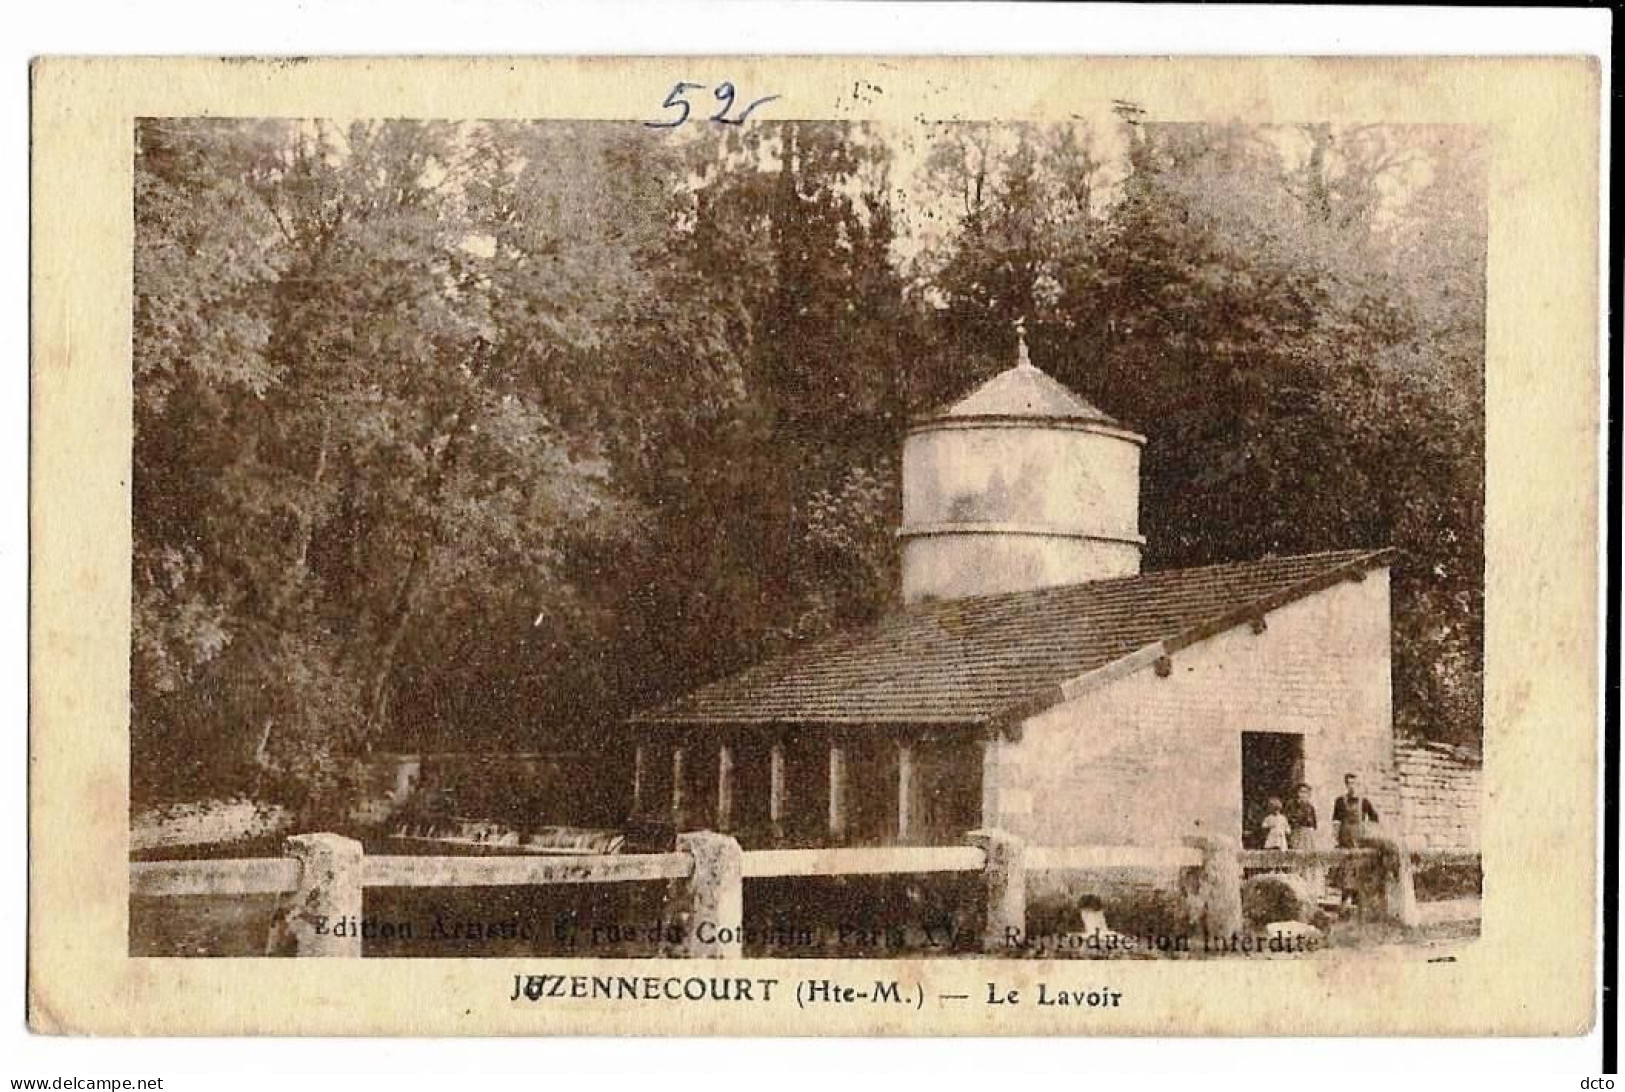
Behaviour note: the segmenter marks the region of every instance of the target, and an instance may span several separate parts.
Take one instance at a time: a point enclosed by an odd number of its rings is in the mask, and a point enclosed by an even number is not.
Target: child
[[[1267,813],[1261,824],[1265,834],[1263,849],[1268,850],[1287,850],[1289,846],[1290,823],[1283,811],[1282,803],[1279,798],[1271,797],[1267,803]]]

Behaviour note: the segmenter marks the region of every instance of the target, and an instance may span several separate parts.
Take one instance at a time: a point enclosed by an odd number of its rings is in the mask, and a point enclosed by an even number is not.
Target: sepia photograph
[[[1486,135],[1469,126],[1179,123],[1125,101],[1069,123],[878,124],[775,120],[775,96],[681,82],[646,122],[140,118],[135,135],[130,947],[132,955],[648,955],[1190,957],[1452,950],[1478,930],[1482,679]]]
[[[1596,393],[1597,69],[1584,59],[701,57],[45,60],[35,65],[29,1026],[42,1034],[599,1035],[1584,1035],[1595,1020],[1598,726]]]

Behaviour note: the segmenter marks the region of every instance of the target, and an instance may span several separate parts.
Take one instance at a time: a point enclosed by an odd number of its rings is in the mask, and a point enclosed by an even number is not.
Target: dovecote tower
[[[1032,364],[1023,333],[1018,332],[1017,362],[946,409],[917,421],[907,435],[903,456],[902,574],[904,602],[983,595],[1138,574],[1144,540],[1138,526],[1140,452],[1144,441]]]

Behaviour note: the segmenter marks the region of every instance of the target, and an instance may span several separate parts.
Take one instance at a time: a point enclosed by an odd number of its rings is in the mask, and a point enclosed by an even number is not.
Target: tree
[[[634,462],[617,465],[617,481],[649,514],[646,539],[625,544],[613,561],[619,583],[608,612],[623,620],[616,655],[625,668],[617,698],[632,707],[735,670],[788,643],[872,616],[892,595],[897,450],[903,418],[911,333],[900,278],[891,264],[892,222],[882,146],[859,127],[796,123],[707,135],[686,147],[692,202],[672,236],[673,261],[690,274],[690,305],[721,317],[723,339],[739,370],[733,381],[650,418],[649,442]]]
[[[537,233],[512,231],[493,196],[508,168],[481,155],[506,134],[470,135],[457,127],[406,122],[290,126],[268,134],[226,181],[203,171],[212,148],[242,145],[245,127],[217,121],[150,135],[165,151],[142,161],[141,216],[154,227],[145,245],[174,259],[174,281],[148,276],[138,287],[138,312],[152,332],[137,342],[137,375],[164,374],[188,346],[187,314],[168,298],[197,294],[215,254],[183,247],[186,236],[208,233],[167,213],[217,185],[238,199],[259,231],[246,242],[227,232],[223,243],[262,254],[242,304],[233,371],[188,364],[196,397],[151,396],[137,421],[142,508],[137,563],[140,639],[138,718],[151,738],[149,775],[174,780],[162,759],[181,749],[219,756],[242,784],[268,775],[272,787],[314,807],[346,795],[352,758],[421,714],[410,706],[425,670],[478,612],[571,601],[558,553],[562,543],[611,511],[603,428],[580,407],[612,404],[606,389],[620,373],[597,364],[614,322],[620,282],[659,227],[665,209],[649,209],[641,237],[630,234],[637,202],[615,147],[576,161],[577,175],[545,183],[552,208],[520,217]],[[507,140],[521,192],[549,168],[542,149]],[[183,634],[163,622],[190,572],[198,603]],[[185,138],[191,173],[168,168],[168,147]],[[611,215],[590,205],[608,194],[624,203]],[[173,521],[160,519],[162,505],[185,505]]]
[[[1142,507],[1148,566],[1165,567],[1359,545],[1398,544],[1395,621],[1396,707],[1402,728],[1437,737],[1471,740],[1479,726],[1482,544],[1483,174],[1469,135],[1456,130],[1154,124],[1125,104],[1126,174],[1109,188],[1093,158],[1049,134],[1028,132],[1002,156],[960,136],[934,152],[933,166],[972,199],[946,261],[923,266],[929,290],[945,301],[939,320],[948,346],[963,346],[984,329],[974,379],[1000,366],[996,331],[1023,310],[1037,315],[1034,355],[1050,372],[1152,438],[1144,454]]]
[[[1150,438],[1143,469],[1147,564],[1162,567],[1352,545],[1397,544],[1395,694],[1401,725],[1435,737],[1472,740],[1479,722],[1482,643],[1484,191],[1477,135],[1452,128],[1158,125],[1125,103],[1121,134],[1085,126],[938,126],[909,209],[898,206],[889,133],[857,125],[785,123],[657,135],[635,124],[145,120],[137,131],[132,776],[138,798],[254,789],[320,812],[352,794],[356,759],[374,746],[535,748],[596,746],[624,713],[895,605],[898,460],[907,420],[1010,364],[1019,317],[1041,366]]]
[[[215,666],[231,640],[230,611],[241,590],[197,519],[219,490],[214,470],[230,457],[228,431],[235,405],[261,397],[276,379],[265,354],[270,326],[268,290],[278,271],[267,245],[274,228],[249,185],[278,135],[272,126],[239,127],[219,136],[193,121],[153,120],[138,127],[135,176],[134,445],[132,577],[132,760],[138,794],[156,769],[193,782],[209,781],[230,758],[219,749],[198,745],[197,737],[213,722],[212,710],[193,702],[191,688]]]
[[[933,328],[932,360],[917,383],[916,408],[933,409],[1014,361],[1015,325],[1022,321],[1040,350],[1071,322],[1072,312],[1061,304],[1095,277],[1104,165],[1096,155],[1094,134],[1086,124],[998,126],[956,123],[946,126],[927,157],[927,200],[955,211],[954,231],[915,261],[914,273]]]

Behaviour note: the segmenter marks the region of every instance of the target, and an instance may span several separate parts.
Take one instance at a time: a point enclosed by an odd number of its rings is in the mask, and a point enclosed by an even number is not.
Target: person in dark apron
[[[1361,847],[1366,836],[1368,825],[1379,823],[1379,817],[1372,803],[1361,794],[1357,775],[1350,773],[1345,775],[1345,794],[1339,797],[1334,805],[1333,820],[1337,829],[1337,844],[1339,849],[1356,849]],[[1357,901],[1358,865],[1352,861],[1342,865],[1338,882],[1343,905],[1351,905]]]
[[[1285,814],[1290,824],[1289,843],[1291,850],[1312,852],[1321,848],[1318,826],[1318,816],[1312,802],[1312,787],[1301,783],[1296,786],[1294,797],[1286,806]],[[1318,903],[1325,892],[1326,882],[1326,869],[1320,865],[1311,863],[1304,866],[1300,871],[1308,896]]]

